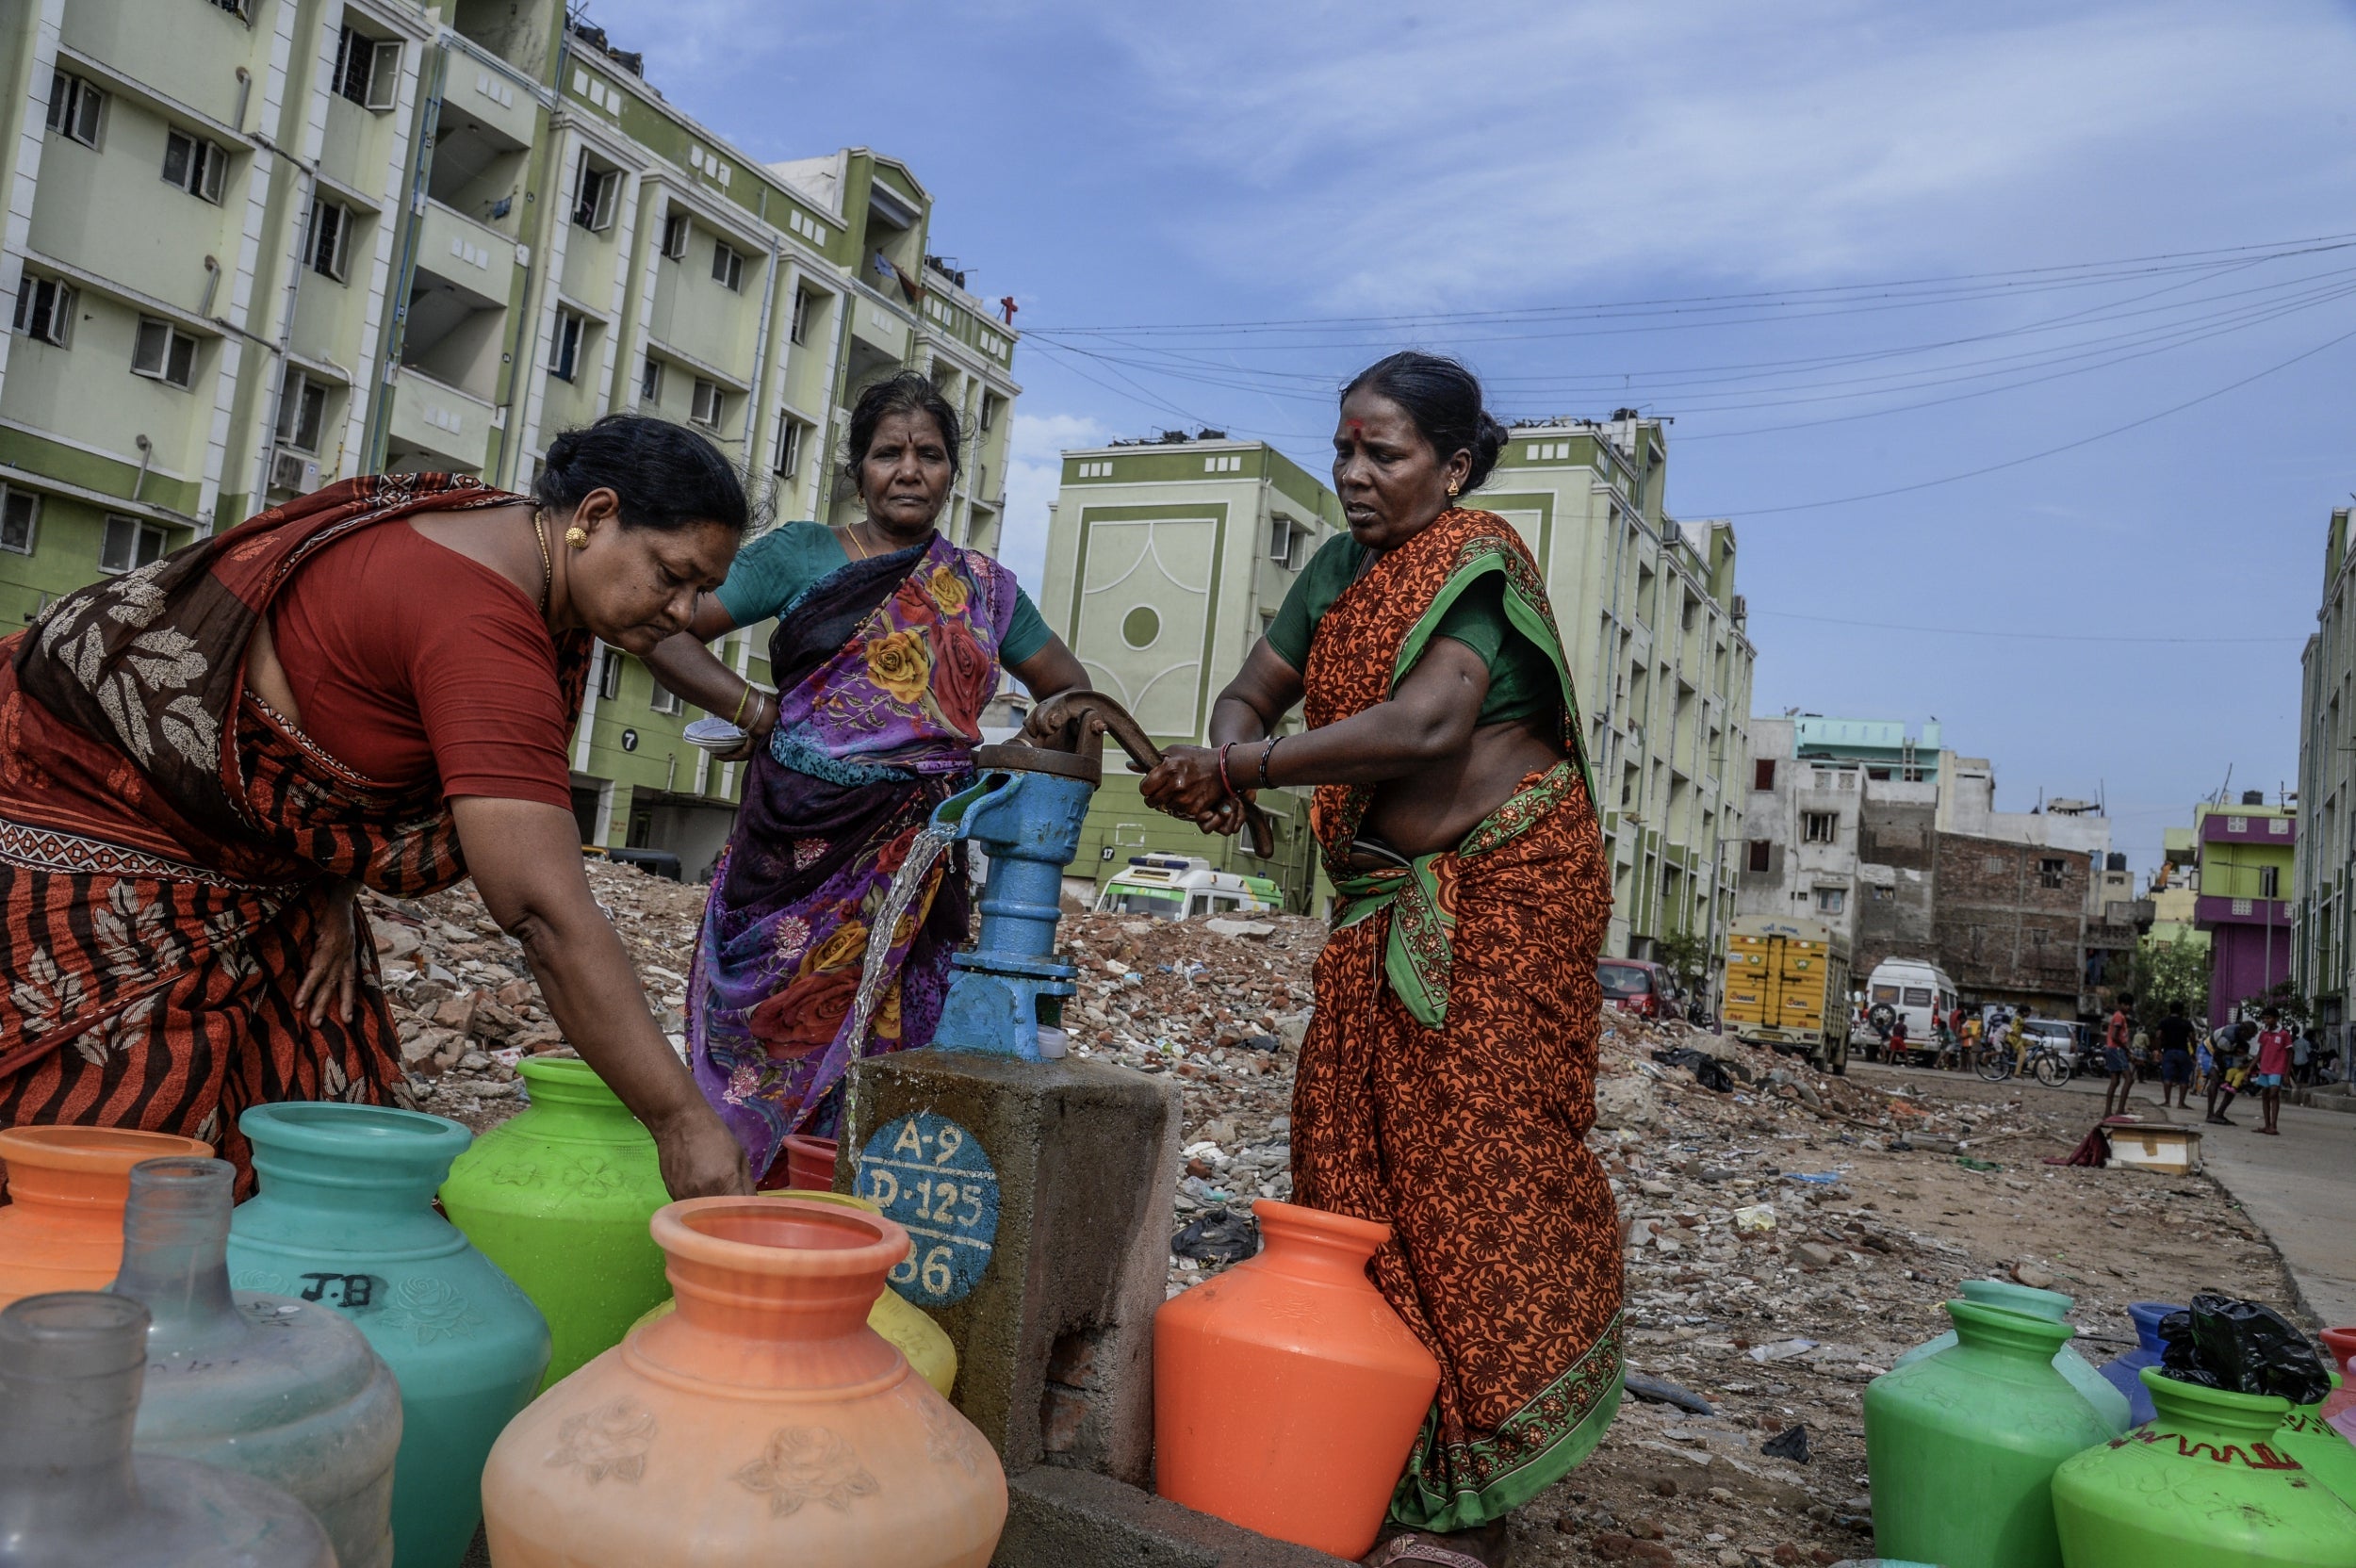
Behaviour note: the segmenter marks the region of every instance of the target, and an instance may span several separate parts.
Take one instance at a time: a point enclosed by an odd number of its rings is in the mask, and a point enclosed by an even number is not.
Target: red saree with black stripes
[[[0,1127],[64,1122],[166,1131],[205,1138],[238,1166],[240,1191],[251,1190],[249,1151],[235,1122],[254,1102],[325,1099],[385,1104],[402,1096],[398,1043],[364,918],[357,911],[355,1020],[309,1023],[292,1004],[320,929],[348,880],[403,897],[448,888],[466,874],[453,825],[436,780],[395,790],[342,767],[244,686],[246,645],[273,596],[312,555],[365,528],[417,514],[502,506],[523,499],[462,477],[397,475],[356,478],[261,514],[222,534],[57,600],[33,629],[0,641]],[[568,705],[577,712],[590,643],[578,633],[558,644]]]
[[[1567,666],[1537,569],[1512,527],[1492,514],[1452,509],[1407,543],[1380,556],[1317,622],[1303,675],[1309,726],[1334,724],[1385,699],[1412,668],[1454,598],[1489,573],[1502,573],[1508,620],[1552,658],[1561,680],[1563,761],[1534,775],[1453,848],[1373,874],[1350,871],[1346,857],[1374,795],[1371,787],[1331,785],[1317,789],[1312,817],[1337,895],[1334,929],[1315,968],[1316,1013],[1301,1051],[1291,1130],[1295,1202],[1390,1223],[1395,1233],[1371,1266],[1376,1284],[1441,1364],[1441,1385],[1391,1504],[1398,1524],[1441,1532],[1482,1526],[1521,1505],[1584,1459],[1611,1422],[1621,1396],[1622,1261],[1614,1198],[1583,1138],[1591,1125],[1601,998],[1595,966],[1610,916],[1611,886]]]

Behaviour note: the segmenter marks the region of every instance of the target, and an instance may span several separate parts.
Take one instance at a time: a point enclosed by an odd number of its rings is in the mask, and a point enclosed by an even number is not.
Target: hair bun
[[[1470,449],[1472,463],[1465,486],[1467,490],[1480,488],[1494,468],[1510,438],[1507,428],[1484,408],[1478,416],[1474,436]]]

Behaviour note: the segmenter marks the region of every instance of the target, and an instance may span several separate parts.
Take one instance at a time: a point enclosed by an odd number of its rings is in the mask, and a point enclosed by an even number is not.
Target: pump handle
[[[1162,754],[1132,714],[1119,701],[1101,692],[1085,688],[1073,688],[1046,696],[1035,705],[1015,743],[1041,749],[1070,752],[1101,764],[1104,736],[1109,732],[1133,758],[1149,769],[1162,761]],[[1245,824],[1254,853],[1264,859],[1274,856],[1274,828],[1265,811],[1251,800],[1243,801]]]

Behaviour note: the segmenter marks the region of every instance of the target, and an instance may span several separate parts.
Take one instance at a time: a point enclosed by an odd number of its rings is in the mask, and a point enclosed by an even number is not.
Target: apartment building
[[[778,515],[840,518],[855,505],[831,474],[851,396],[871,379],[907,365],[929,373],[966,415],[972,440],[943,526],[958,542],[992,548],[1000,532],[1014,337],[929,250],[931,196],[908,167],[865,148],[761,167],[643,80],[641,60],[544,0],[23,0],[0,9],[0,69],[8,84],[0,297],[13,329],[0,339],[0,627],[28,623],[48,601],[103,573],[130,570],[278,500],[363,471],[451,470],[522,488],[553,434],[614,409],[640,409],[697,426],[773,490]],[[674,850],[693,874],[724,838],[740,780],[679,739],[687,714],[628,656],[603,649],[574,755],[576,798],[589,842]],[[733,633],[720,652],[755,679],[765,675],[766,627]]]
[[[2048,1013],[2095,1012],[2123,985],[2140,929],[2150,923],[2149,906],[2135,901],[2124,856],[2110,851],[2108,820],[2089,802],[2057,798],[2028,813],[1995,810],[1993,765],[1945,748],[1940,725],[1791,713],[1751,719],[1751,788],[1736,907],[1743,915],[1802,914],[1825,922],[1847,937],[1860,979],[1885,958],[1932,958],[1955,980],[1969,1001],[2028,1003]]]
[[[2333,509],[2327,528],[2317,626],[2302,648],[2300,750],[2298,799],[2307,813],[2310,830],[2299,838],[2294,876],[2296,977],[2328,1042],[2345,1050],[2348,1043],[2350,997],[2356,993],[2356,942],[2350,942],[2351,899],[2356,899],[2356,841],[2351,840],[2350,812],[2356,809],[2356,608],[2349,587],[2350,507]]]
[[[1722,781],[1744,774],[1753,655],[1734,587],[1735,533],[1724,521],[1682,526],[1663,513],[1666,436],[1662,422],[1625,415],[1608,422],[1572,421],[1517,427],[1475,503],[1502,514],[1525,538],[1544,575],[1580,696],[1613,870],[1614,908],[1608,951],[1644,956],[1663,935],[1703,935],[1722,963],[1725,921],[1731,912],[1742,799],[1729,799]],[[1343,525],[1338,500],[1322,482],[1263,443],[1179,437],[1068,451],[1051,521],[1043,610],[1102,686],[1130,704],[1156,740],[1200,742],[1217,692],[1234,676],[1310,554]],[[1145,847],[1206,853],[1200,838],[1144,810],[1109,781],[1099,806],[1104,874]],[[1286,886],[1309,906],[1318,896],[1311,855],[1286,860]]]
[[[2206,801],[2196,807],[2190,834],[2168,836],[2172,871],[2193,889],[2193,926],[2207,939],[2210,960],[2209,1010],[2212,1026],[2222,1025],[2241,1004],[2292,978],[2301,959],[2300,938],[2326,935],[2320,920],[2307,928],[2299,925],[2295,877],[2302,857],[2298,807],[2290,804],[2268,805],[2262,791],[2245,791],[2236,802]],[[2328,1030],[2340,1021],[2318,1019]],[[2319,982],[2320,971],[2308,971]]]
[[[1316,548],[1345,527],[1338,499],[1317,479],[1265,442],[1232,440],[1216,432],[1065,451],[1059,495],[1051,511],[1041,612],[1072,648],[1096,686],[1124,704],[1158,744],[1203,743],[1218,692],[1233,678]],[[1190,825],[1145,808],[1135,775],[1109,765],[1086,824],[1075,878],[1092,868],[1098,884],[1146,852],[1203,856],[1220,869],[1270,876],[1284,888],[1291,907],[1308,909],[1318,900],[1315,847],[1307,828],[1307,792],[1268,792],[1260,798],[1278,826],[1274,863],[1261,860],[1237,841],[1205,839]]]

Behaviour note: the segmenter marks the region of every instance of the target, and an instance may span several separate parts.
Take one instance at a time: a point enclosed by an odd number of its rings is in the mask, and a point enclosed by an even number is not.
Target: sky
[[[1675,4],[1095,4],[592,0],[587,11],[677,104],[764,161],[865,144],[908,162],[935,198],[930,246],[966,268],[973,293],[1017,298],[1019,401],[1004,554],[1035,592],[1061,449],[1205,425],[1272,442],[1321,473],[1339,383],[1399,346],[1458,354],[1482,375],[1500,416],[1607,416],[1623,405],[1669,419],[1667,506],[1680,519],[1732,518],[1758,658],[1753,710],[1941,722],[1948,745],[1996,761],[2000,807],[2025,810],[2042,795],[2102,797],[2137,870],[2157,862],[2162,831],[2219,788],[2296,788],[2300,646],[2315,624],[2328,517],[2355,489],[2356,8],[2319,2],[1903,5],[1843,0]]]

